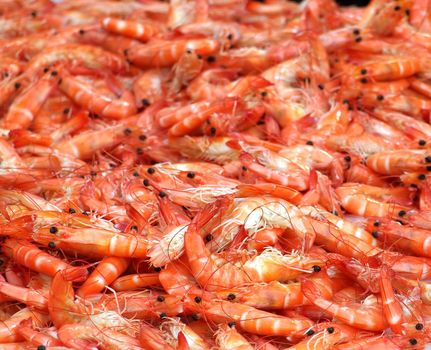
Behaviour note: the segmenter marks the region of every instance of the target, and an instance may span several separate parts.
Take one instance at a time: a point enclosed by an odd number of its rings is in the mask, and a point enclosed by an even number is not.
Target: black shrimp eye
[[[70,108],[66,108],[63,110],[63,114],[68,114],[70,112]]]
[[[159,317],[161,318],[159,319],[164,319],[168,316],[167,315],[164,311],[163,313],[161,313]]]
[[[210,133],[213,135],[216,134],[216,128],[215,127],[211,127],[210,129]]]
[[[235,325],[235,322],[230,322],[229,321],[228,326],[231,328],[235,327],[236,323]]]
[[[324,85],[322,84],[318,84],[318,88],[321,90],[324,90]]]
[[[350,156],[345,156],[344,159],[346,162],[350,162],[352,160]]]
[[[427,156],[426,158],[425,156],[425,162],[427,163],[431,163],[431,156]]]
[[[134,178],[135,177],[139,177],[139,173],[136,171],[134,172],[133,173]]]
[[[139,135],[139,140],[144,141],[147,139],[147,136],[142,134],[143,135]]]
[[[229,295],[228,293],[227,299],[230,300],[234,300],[236,297],[236,295],[232,293],[230,293]]]
[[[124,130],[124,134],[126,135],[130,135],[132,132],[133,131],[129,128],[125,128]]]
[[[22,85],[18,82],[14,84],[15,89],[19,89],[21,86]]]
[[[372,235],[374,238],[378,238],[379,235],[377,231],[373,231],[372,234]]]
[[[381,224],[380,223],[377,219],[375,222],[374,220],[373,226],[377,227]]]
[[[401,8],[400,6],[395,6],[394,9],[394,11],[398,11],[402,9]]]
[[[367,74],[367,69],[361,69],[360,74],[364,75]]]
[[[166,197],[167,195],[165,192],[161,191],[160,193],[159,191],[159,196],[162,198]]]
[[[32,11],[31,14],[32,17],[36,17],[37,16],[37,12],[36,11]]]
[[[49,233],[56,234],[58,232],[58,228],[54,226],[51,226],[49,231],[51,232]]]
[[[142,101],[141,101],[143,105],[147,107],[150,106],[151,103],[150,102],[148,99],[142,99]]]
[[[313,271],[316,272],[320,272],[321,271],[321,267],[317,265],[313,265],[315,266],[312,266]]]
[[[329,334],[330,334],[334,333],[335,329],[332,327],[328,327],[327,330]]]
[[[0,266],[4,264],[4,260],[0,259]]]
[[[384,100],[384,96],[382,95],[377,95],[376,99],[377,97],[377,100],[381,101]]]
[[[424,327],[425,326],[421,323],[417,323],[415,326],[416,330],[422,330]]]
[[[216,61],[216,57],[211,55],[212,56],[208,56],[207,58],[207,62],[212,63]]]
[[[193,179],[195,177],[195,173],[193,172],[188,172],[187,175],[188,178]]]
[[[150,174],[154,174],[155,173],[155,169],[150,167],[150,168],[147,169],[147,173]]]
[[[157,301],[162,302],[166,299],[162,296],[160,294],[157,298]]]
[[[148,179],[144,179],[143,182],[144,186],[149,186],[149,184],[150,184]]]
[[[79,33],[80,35],[84,35],[85,34],[85,30],[81,29],[80,28]]]
[[[242,170],[245,171],[247,171],[247,167],[246,166],[242,166]]]
[[[315,334],[315,331],[311,329],[307,331],[306,334],[307,336],[311,336],[311,335]]]
[[[360,30],[358,29],[354,29],[353,32],[354,35],[359,35],[360,34]]]
[[[415,338],[411,338],[410,340],[409,338],[409,343],[412,345],[416,345],[417,344],[417,340]]]
[[[406,215],[406,211],[402,210],[401,211],[400,210],[398,214],[400,217],[404,217],[402,216]]]
[[[358,36],[355,40],[355,42],[359,43],[360,42],[362,41],[362,37]]]
[[[56,247],[54,242],[49,242],[48,245],[49,248],[55,248]]]
[[[132,227],[131,225],[131,230],[138,231],[138,226],[134,225]]]
[[[196,303],[200,303],[202,300],[202,298],[197,296],[197,297],[194,298],[194,300]]]
[[[421,140],[418,141],[418,144],[421,146],[425,146],[426,145],[426,141],[421,139]]]
[[[427,177],[423,174],[420,174],[420,176],[419,174],[417,178],[420,180],[425,180],[426,178]]]
[[[200,318],[199,314],[192,314],[192,316],[191,316],[194,321],[196,321],[200,319]]]
[[[206,235],[205,239],[208,243],[209,242],[213,239],[213,235],[212,234],[207,234],[209,235]]]
[[[313,145],[313,141],[310,140],[306,142],[306,145]]]
[[[44,345],[39,345],[37,348],[37,350],[46,350],[46,346]]]
[[[233,35],[234,34],[230,33],[227,35],[227,39],[230,40],[232,40],[233,39]]]
[[[161,268],[159,267],[157,267],[155,268],[154,269],[155,272],[160,272],[161,270]]]

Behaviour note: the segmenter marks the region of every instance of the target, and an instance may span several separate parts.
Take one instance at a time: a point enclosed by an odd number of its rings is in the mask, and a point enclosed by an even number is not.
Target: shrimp
[[[357,78],[364,78],[364,77],[379,81],[394,80],[406,78],[416,74],[422,69],[421,58],[407,57],[404,58],[399,57],[383,61],[366,63],[356,68],[352,74]]]
[[[408,205],[410,203],[403,198],[400,205],[398,200],[392,200],[392,196],[391,189],[380,188],[366,185],[354,184],[344,184],[337,188],[336,192],[340,199],[343,207],[349,212],[356,215],[367,216],[392,217],[396,219],[401,217],[411,209]],[[397,188],[394,190],[398,190],[402,188]],[[388,202],[389,200],[393,202]]]
[[[290,318],[263,311],[258,310],[252,307],[236,303],[214,299],[210,301],[199,296],[196,297],[188,296],[186,300],[186,307],[195,312],[200,313],[208,320],[219,323],[234,322],[238,328],[250,333],[261,335],[280,336],[291,336],[311,327],[313,322],[305,318]]]
[[[428,149],[401,149],[399,150],[389,150],[382,152],[375,153],[374,155],[369,156],[366,162],[367,166],[377,173],[388,175],[400,175],[406,172],[423,172],[428,170],[428,159],[431,163],[431,158],[428,154]]]
[[[51,248],[55,248],[64,249],[70,251],[77,251],[85,255],[101,257],[110,256],[126,258],[142,258],[147,256],[148,243],[144,237],[132,234],[123,234],[115,231],[93,228],[82,228],[78,229],[62,226],[58,226],[53,234],[49,228],[42,228],[33,233],[33,238],[36,242],[46,245]]]
[[[167,338],[165,333],[158,329],[150,325],[151,324],[142,323],[140,329],[139,337],[140,343],[145,349],[154,350],[174,350],[175,348],[168,343]]]
[[[133,129],[121,124],[99,130],[94,130],[81,133],[69,139],[58,142],[55,146],[55,148],[58,152],[77,157],[78,158],[84,160],[90,159],[94,153],[101,150],[113,148],[133,133]]]
[[[46,310],[48,303],[47,296],[43,292],[23,287],[16,286],[12,284],[6,282],[2,276],[0,279],[0,292],[5,295],[13,299],[25,304],[30,307],[33,307],[40,310]]]
[[[142,274],[133,274],[120,277],[115,280],[111,285],[112,288],[117,291],[131,291],[145,287],[156,286],[160,284],[159,277],[159,273],[144,273]]]
[[[130,116],[136,113],[136,108],[135,101],[131,92],[126,90],[119,99],[114,99],[105,95],[102,95],[96,91],[90,86],[66,73],[62,73],[62,78],[59,85],[61,90],[77,104],[87,109],[92,112],[107,118],[116,119],[122,119]]]
[[[126,51],[126,58],[132,63],[142,68],[154,68],[169,67],[175,64],[187,50],[191,50],[200,55],[210,55],[216,53],[219,49],[220,45],[217,41],[210,39],[180,39],[173,41],[165,41],[159,40],[148,43],[147,45],[135,46]]]
[[[33,345],[38,346],[38,345],[51,346],[60,346],[63,344],[59,340],[49,335],[42,332],[39,332],[33,329],[31,320],[25,320],[20,323],[17,329],[17,331],[19,334]]]
[[[17,129],[29,127],[42,105],[52,92],[55,86],[53,71],[51,73],[46,75],[31,85],[17,97],[9,108],[8,112],[3,119],[3,124],[6,129]]]
[[[251,259],[238,266],[234,263],[225,261],[209,253],[206,247],[203,239],[199,233],[200,228],[207,223],[215,212],[223,204],[220,200],[208,206],[201,212],[196,215],[185,235],[185,249],[188,259],[189,265],[194,276],[198,283],[210,291],[216,290],[222,287],[228,288],[236,285],[236,286],[250,282],[269,282],[274,280],[285,281],[298,276],[303,271],[312,272],[309,270],[312,266],[322,264],[318,257],[308,256],[301,256],[293,254],[284,256],[276,250],[270,249]]]
[[[140,345],[139,341],[135,338],[111,329],[100,329],[94,325],[72,324],[66,324],[59,329],[58,333],[59,339],[67,346],[79,350],[83,348],[91,347],[91,348],[100,346],[102,349],[125,350],[140,350],[144,349]]]
[[[141,23],[130,21],[122,20],[110,17],[105,17],[101,22],[102,28],[110,32],[141,41],[145,42],[155,35],[160,31],[154,24],[148,23]]]
[[[386,329],[388,325],[382,313],[383,313],[381,302],[375,296],[371,295],[364,300],[362,304],[349,303],[337,303],[326,298],[322,294],[319,287],[312,281],[303,279],[301,287],[303,292],[308,299],[316,306],[332,316],[348,325],[365,330],[376,331],[380,331]]]
[[[116,257],[105,257],[98,265],[96,268],[79,289],[76,294],[81,297],[83,297],[100,292],[105,286],[109,285],[114,281],[127,269],[129,263],[128,259]]]
[[[74,267],[60,259],[53,256],[41,250],[34,245],[26,241],[9,238],[2,245],[2,249],[4,254],[23,266],[25,266],[34,271],[48,275],[53,277],[57,272],[66,269],[75,275],[76,280],[83,280],[87,275],[87,270],[83,267]]]
[[[255,349],[234,327],[230,327],[226,325],[221,325],[216,333],[216,340],[220,350],[228,350],[232,349],[245,350],[251,350]]]

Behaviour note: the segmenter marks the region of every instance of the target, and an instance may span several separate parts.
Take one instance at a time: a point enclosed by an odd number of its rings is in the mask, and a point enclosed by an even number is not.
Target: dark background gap
[[[337,3],[344,6],[351,5],[361,6],[365,6],[371,1],[369,0],[337,0]],[[299,3],[302,0],[293,0]]]

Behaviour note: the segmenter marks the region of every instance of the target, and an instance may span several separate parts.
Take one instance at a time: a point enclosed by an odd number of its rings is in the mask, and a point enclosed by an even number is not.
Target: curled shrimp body
[[[386,175],[400,175],[406,172],[425,172],[427,169],[428,150],[424,149],[408,150],[398,150],[379,152],[369,156],[366,163],[368,167],[378,173]]]

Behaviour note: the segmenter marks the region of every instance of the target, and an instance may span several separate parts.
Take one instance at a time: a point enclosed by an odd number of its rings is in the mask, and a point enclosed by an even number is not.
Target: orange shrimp
[[[356,215],[367,216],[392,217],[396,219],[401,217],[412,208],[402,204],[409,204],[408,200],[402,200],[400,205],[396,199],[390,202],[393,194],[391,193],[392,189],[380,188],[366,185],[354,184],[350,184],[346,183],[336,189],[336,192],[340,199],[342,205],[347,211]],[[396,191],[400,190],[402,188],[395,188]],[[408,194],[402,189],[404,194]]]
[[[200,313],[208,320],[219,323],[231,322],[234,321],[237,327],[247,332],[260,335],[283,336],[291,336],[307,329],[312,326],[312,322],[305,318],[290,318],[263,311],[258,310],[252,307],[236,303],[214,299],[210,301],[199,296],[188,296],[186,300],[186,307],[194,312]]]
[[[136,39],[143,42],[147,41],[156,34],[160,31],[154,24],[148,23],[136,22],[123,20],[110,17],[105,17],[101,22],[102,28],[110,32],[131,38]]]
[[[199,233],[201,227],[206,224],[222,205],[227,205],[221,202],[226,200],[222,199],[214,204],[207,206],[204,210],[197,214],[190,225],[188,230],[185,235],[185,249],[191,270],[195,278],[199,284],[209,291],[236,286],[253,281],[269,282],[275,280],[282,281],[286,281],[299,275],[303,272],[311,272],[312,266],[321,265],[322,261],[318,257],[303,255],[288,255],[284,256],[275,250],[267,250],[251,259],[243,262],[239,267],[237,263],[224,261],[218,257],[211,255],[205,246],[204,240]]]
[[[166,338],[166,334],[159,329],[152,326],[150,324],[142,323],[140,327],[139,337],[140,345],[146,349],[153,350],[173,350],[176,349],[167,343]]]
[[[232,349],[245,350],[251,350],[255,349],[234,327],[230,327],[224,324],[225,325],[221,325],[216,333],[216,341],[220,350],[228,350]]]
[[[51,346],[61,346],[62,342],[55,338],[47,334],[34,330],[32,326],[32,322],[29,320],[25,320],[20,323],[17,329],[17,331],[22,337],[35,346],[43,345],[48,347]]]
[[[113,148],[133,133],[133,128],[128,127],[120,124],[100,130],[94,130],[78,134],[70,139],[67,139],[59,142],[55,145],[55,149],[62,153],[74,156],[80,159],[85,160],[90,159],[95,152],[107,149]]]
[[[111,285],[112,288],[117,291],[131,291],[145,287],[156,286],[160,284],[159,277],[159,273],[144,273],[142,274],[135,274],[123,276],[116,279]]]
[[[113,119],[123,119],[136,113],[136,108],[135,101],[131,92],[126,90],[118,100],[99,93],[86,83],[77,79],[66,73],[62,73],[61,83],[59,85],[61,90],[77,104],[100,116]]]
[[[330,314],[335,318],[343,322],[348,325],[365,330],[376,331],[380,331],[386,329],[388,325],[384,317],[381,302],[376,297],[372,295],[366,298],[362,304],[351,303],[350,305],[347,303],[337,303],[326,298],[322,294],[319,287],[312,281],[304,279],[301,283],[302,290],[305,295],[314,305]]]
[[[251,185],[247,184],[241,184],[236,187],[237,191],[237,196],[242,197],[255,197],[259,195],[268,195],[277,198],[281,198],[295,205],[299,204],[302,197],[301,193],[289,187],[285,186],[268,183],[260,183]]]
[[[52,92],[55,86],[55,82],[53,78],[56,71],[52,71],[51,73],[46,75],[31,85],[17,97],[9,108],[8,112],[3,119],[3,126],[8,129],[14,129],[27,128],[32,122],[42,105]]]
[[[159,40],[151,42],[144,46],[135,46],[126,51],[126,58],[132,63],[142,68],[153,68],[168,67],[174,65],[187,50],[191,50],[200,55],[210,55],[216,53],[219,49],[220,45],[217,41],[209,39],[180,39],[172,41],[163,41]]]
[[[105,257],[98,265],[96,268],[79,289],[76,294],[81,297],[97,293],[103,290],[105,286],[109,285],[119,277],[127,268],[129,263],[128,259],[116,257]]]
[[[0,292],[5,295],[27,305],[27,306],[36,308],[42,310],[47,310],[48,301],[47,296],[42,293],[44,292],[33,290],[28,288],[16,286],[12,284],[6,282],[2,276],[0,279]]]
[[[87,272],[86,268],[82,267],[73,267],[64,261],[49,254],[41,250],[34,245],[26,241],[9,238],[2,245],[4,254],[23,266],[25,266],[34,271],[48,275],[53,276],[59,271],[64,270],[73,271],[77,280],[85,279]]]
[[[335,345],[333,348],[335,350],[361,350],[367,348],[375,350],[411,350],[420,348],[425,345],[427,341],[421,337],[417,338],[418,337],[413,338],[409,336],[393,334],[383,334],[385,335],[370,336],[351,341],[351,340],[342,344]]]
[[[142,350],[139,341],[135,338],[117,331],[107,328],[101,329],[93,325],[71,324],[67,324],[58,329],[58,335],[62,343],[74,349],[92,348],[99,346],[106,349],[121,350],[119,349]]]
[[[35,327],[44,327],[48,322],[48,316],[43,313],[38,312],[27,308],[24,308],[17,312],[8,319],[6,321],[2,321],[0,327],[0,340],[1,344],[7,343],[11,343],[22,340],[24,338],[18,333],[18,328],[23,320],[31,319],[32,323]]]
[[[93,228],[82,228],[78,229],[62,226],[58,226],[53,234],[49,228],[42,228],[33,233],[33,239],[39,243],[46,245],[51,248],[56,248],[79,252],[86,255],[101,257],[110,256],[128,258],[142,258],[147,256],[147,251],[148,243],[144,237],[132,234],[125,234],[118,232],[109,230]]]
[[[431,157],[428,156],[428,149],[401,149],[399,150],[388,150],[383,152],[379,152],[369,156],[366,163],[369,168],[378,173],[386,175],[400,175],[406,172],[426,172],[427,168],[428,159],[431,163]]]

